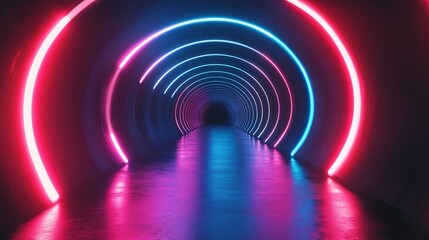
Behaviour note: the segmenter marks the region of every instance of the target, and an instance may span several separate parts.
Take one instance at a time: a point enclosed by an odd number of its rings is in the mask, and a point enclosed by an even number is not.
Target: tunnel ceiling
[[[27,80],[23,103],[23,120],[28,148],[46,192],[52,201],[56,201],[70,169],[65,169],[60,162],[46,159],[61,159],[65,156],[90,159],[98,169],[140,160],[151,151],[203,125],[205,110],[214,104],[221,104],[229,117],[230,123],[269,145],[300,159],[327,170],[331,176],[345,160],[354,143],[360,122],[361,101],[359,81],[353,61],[340,39],[328,23],[311,8],[297,1],[257,2],[243,4],[239,1],[212,2],[196,1],[185,6],[174,1],[126,1],[99,1],[85,0],[75,7],[51,28],[33,61]]]

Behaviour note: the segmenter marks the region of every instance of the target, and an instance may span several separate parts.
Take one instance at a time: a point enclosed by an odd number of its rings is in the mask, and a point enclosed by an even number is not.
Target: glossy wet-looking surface
[[[106,181],[98,183],[97,187],[91,187],[77,198],[56,205],[20,227],[12,237],[18,239],[424,239],[394,214],[379,210],[379,206],[361,199],[337,183],[315,172],[284,156],[234,127],[205,127],[197,130],[183,137],[144,163],[135,163],[125,167]]]

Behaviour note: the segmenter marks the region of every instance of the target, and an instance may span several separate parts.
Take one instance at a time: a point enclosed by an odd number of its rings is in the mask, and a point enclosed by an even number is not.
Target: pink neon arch
[[[52,183],[47,173],[43,163],[38,149],[34,132],[32,111],[34,90],[39,71],[45,57],[51,45],[69,22],[81,12],[96,0],[84,0],[59,21],[46,37],[36,54],[30,68],[26,82],[23,100],[23,121],[25,137],[28,150],[34,167],[45,191],[49,199],[53,202],[58,201],[59,195]]]
[[[192,96],[193,98],[192,103],[189,103],[186,110],[193,109],[198,111],[191,111],[193,115],[197,120],[197,126],[201,126],[201,123],[203,123],[203,119],[202,110],[206,107],[208,103],[214,100],[220,100],[216,97],[222,96],[222,102],[230,104],[227,106],[237,105],[237,104],[242,106],[242,100],[238,99],[239,95],[236,93],[232,93],[232,90],[228,89],[228,90],[220,86],[216,87],[217,86],[211,86],[203,89],[199,94],[204,95],[211,94],[215,95],[208,101],[200,98],[202,96]],[[244,120],[238,121],[234,117],[234,121],[237,127],[242,129],[244,128],[237,123],[240,122],[243,126]],[[241,109],[240,114],[245,114],[245,110]],[[233,116],[237,115],[235,111],[231,112]],[[223,98],[225,96],[228,98]]]
[[[361,96],[360,83],[358,75],[352,59],[348,51],[341,40],[328,22],[319,14],[312,8],[306,4],[300,1],[296,0],[285,0],[294,5],[307,14],[321,26],[326,32],[332,40],[336,46],[342,57],[349,73],[353,91],[353,114],[350,128],[349,133],[342,149],[336,159],[333,165],[329,168],[328,173],[332,177],[338,169],[345,161],[350,152],[352,147],[355,143],[361,120],[362,102]]]
[[[177,109],[177,105],[181,102],[178,112],[179,111],[179,117],[180,117],[184,116],[183,112],[187,112],[186,109],[193,109],[188,106],[195,104],[196,99],[200,97],[199,95],[204,93],[203,89],[202,91],[198,90],[194,92],[193,92],[191,96],[187,96],[195,89],[191,89],[183,98],[183,100],[182,100],[178,98],[176,102],[176,107]],[[243,109],[242,113],[247,116],[247,111],[243,111],[245,110]],[[246,104],[247,105],[243,105],[244,108],[248,108],[248,105]],[[243,124],[243,126],[245,125],[247,124]],[[181,120],[184,121],[184,120],[185,119]]]
[[[181,115],[189,115],[189,111],[195,113],[195,111],[190,111],[190,109],[196,109],[198,104],[201,104],[203,100],[200,98],[204,98],[210,92],[217,92],[221,93],[225,96],[229,96],[229,99],[233,98],[238,101],[241,106],[240,110],[242,115],[245,116],[240,128],[244,128],[247,125],[249,125],[249,121],[246,120],[251,118],[249,112],[243,109],[250,108],[249,104],[245,103],[242,95],[237,92],[223,86],[212,86],[214,85],[208,86],[207,85],[202,88],[198,89],[189,96],[185,96],[180,107]],[[197,126],[201,125],[198,121]],[[222,92],[218,91],[222,90]],[[182,119],[185,120],[186,118]]]
[[[182,103],[179,108],[179,116],[185,115],[182,113],[185,112],[184,108],[189,108],[188,105],[190,105],[191,100],[188,99],[191,99],[193,95],[197,94],[199,89],[197,89],[203,85],[207,85],[214,82],[205,82],[200,84],[199,84],[188,91],[183,98]],[[247,100],[249,100],[249,105],[245,104],[249,108],[249,112],[253,112],[254,111],[250,111],[251,107],[249,106],[253,106],[256,107],[256,100],[255,100],[250,92],[247,88],[245,88],[246,90],[249,94],[253,98],[255,105],[251,104],[250,103],[252,102],[250,98],[246,95],[242,89],[237,86],[236,87],[238,90],[239,88],[241,92],[242,90],[243,95],[239,94],[244,100],[244,97],[242,96],[246,96]],[[183,94],[187,90],[183,90],[185,91],[182,91],[178,99],[176,100],[175,109],[177,109],[177,106],[181,99]],[[229,86],[235,86],[233,85],[228,83],[228,87]],[[191,85],[187,87],[187,89],[192,86],[193,85]],[[250,117],[251,120],[254,117]],[[227,84],[225,81],[224,84]],[[192,94],[191,95],[191,96],[188,95]],[[184,120],[180,121],[183,122],[183,121]]]
[[[29,153],[34,167],[45,191],[50,200],[53,202],[58,201],[59,195],[52,183],[47,173],[37,147],[33,126],[32,111],[33,95],[38,73],[45,56],[54,41],[70,21],[96,0],[84,0],[59,21],[46,37],[39,49],[30,68],[26,82],[23,100],[23,123],[26,142]],[[350,75],[353,91],[353,115],[350,129],[345,143],[340,153],[333,164],[327,173],[332,176],[343,163],[350,152],[353,145],[354,145],[361,120],[361,113],[362,103],[359,79],[353,62],[346,48],[336,33],[327,21],[308,5],[296,0],[285,0],[294,5],[314,19],[326,32],[334,42],[344,60]],[[117,150],[124,162],[128,161],[125,155],[117,142],[113,132],[110,132],[110,137]],[[123,65],[130,59],[125,59],[116,73],[116,79]],[[130,53],[130,56],[137,51]]]

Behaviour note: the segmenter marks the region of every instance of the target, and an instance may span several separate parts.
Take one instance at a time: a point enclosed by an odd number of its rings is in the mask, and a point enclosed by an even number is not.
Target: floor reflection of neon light
[[[350,128],[349,133],[340,153],[337,157],[333,165],[329,169],[328,173],[330,176],[334,175],[338,168],[343,164],[351,149],[355,142],[361,119],[361,108],[362,103],[360,85],[359,79],[353,61],[350,56],[346,48],[341,40],[333,29],[328,22],[313,9],[307,5],[300,1],[294,0],[286,0],[296,6],[302,10],[310,16],[323,28],[330,37],[338,49],[345,63],[349,73],[353,91],[353,114]]]
[[[23,122],[26,141],[28,150],[34,167],[45,191],[51,201],[53,202],[58,201],[59,195],[52,183],[47,173],[38,149],[34,133],[32,111],[33,99],[33,95],[38,73],[45,57],[51,45],[66,26],[73,18],[95,1],[96,0],[86,0],[83,1],[73,9],[57,23],[47,36],[40,47],[32,63],[26,82],[23,100]]]

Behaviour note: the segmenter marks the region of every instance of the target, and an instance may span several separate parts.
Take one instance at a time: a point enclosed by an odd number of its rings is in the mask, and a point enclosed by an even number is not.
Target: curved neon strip
[[[126,165],[127,162],[128,164],[128,159],[126,155],[120,146],[120,145],[115,135],[110,117],[111,111],[110,107],[115,83],[120,73],[120,69],[117,69],[115,73],[113,74],[112,79],[109,83],[107,90],[107,94],[105,106],[105,112],[104,110],[106,120],[107,128],[107,129],[109,133],[111,143],[114,147],[116,151],[116,152]]]
[[[346,158],[350,152],[353,145],[356,139],[357,133],[359,129],[361,118],[361,113],[362,103],[360,85],[359,78],[355,67],[351,57],[341,40],[333,29],[327,21],[319,14],[314,10],[307,5],[299,1],[295,0],[286,0],[296,6],[307,14],[315,20],[326,32],[330,37],[335,44],[339,51],[347,67],[352,85],[353,93],[353,115],[350,129],[347,138],[341,151],[337,157],[333,165],[329,168],[328,173],[331,176],[333,176],[337,170],[344,162]]]
[[[195,97],[193,105],[189,106],[194,109],[199,109],[193,113],[197,115],[198,122],[200,127],[204,122],[203,117],[204,110],[208,104],[214,101],[219,102],[225,103],[228,107],[228,111],[233,118],[232,124],[238,128],[242,129],[241,126],[244,121],[242,116],[240,120],[236,119],[236,115],[237,111],[241,110],[242,114],[244,114],[243,107],[238,107],[242,105],[241,101],[233,94],[223,90],[215,87],[211,88],[205,88],[206,92],[202,92],[211,95],[211,100],[207,101],[201,100],[201,96]],[[233,110],[232,108],[237,109]],[[197,103],[194,102],[199,102]]]
[[[253,126],[254,128],[254,121],[251,121],[255,119],[254,117],[252,105],[255,108],[256,116],[258,116],[258,111],[256,105],[256,101],[251,93],[245,88],[246,90],[252,98],[255,105],[249,104],[248,111],[252,113],[252,116],[248,122],[249,122],[248,126],[245,131],[247,132],[251,132],[252,128]],[[241,90],[240,91],[242,94],[243,92],[243,95],[239,94],[241,96],[245,96],[246,99],[250,101],[248,102],[252,102],[250,98]],[[195,88],[200,87],[204,84],[199,85],[201,86],[197,86],[190,90],[191,93]],[[211,83],[216,82],[214,81],[212,82],[208,82]],[[219,83],[219,81],[215,81],[218,83]],[[200,80],[204,80],[206,79],[202,79]],[[227,84],[231,86],[229,83]]]
[[[30,68],[25,87],[23,102],[23,119],[24,131],[28,150],[34,167],[45,191],[50,200],[53,202],[58,201],[59,195],[52,183],[47,173],[38,149],[34,133],[33,120],[32,113],[33,95],[38,73],[48,50],[57,37],[70,21],[82,11],[96,0],[86,0],[83,1],[69,12],[66,16],[61,19],[50,32],[44,40],[37,53]]]
[[[186,110],[184,110],[188,104],[188,102],[192,101],[191,97],[192,98],[194,98],[194,95],[203,94],[200,92],[204,92],[204,89],[198,89],[199,86],[195,86],[185,94],[183,98],[182,99],[182,95],[187,91],[182,91],[179,97],[176,101],[175,109],[175,113],[177,112],[176,109],[179,109],[179,116],[183,116],[184,114],[182,113]],[[247,101],[244,101],[245,99],[242,95],[237,93],[241,98],[243,101],[239,101],[242,102],[244,108],[248,109],[248,111],[247,111],[242,112],[248,114],[250,111],[250,107],[248,107],[252,104],[247,104]],[[234,87],[235,89],[238,87],[233,85],[229,84],[230,87]],[[203,85],[209,83],[211,82],[206,82],[199,85]],[[179,103],[180,102],[181,102],[180,107],[178,107]],[[251,119],[248,117],[246,117],[246,119]],[[181,120],[181,122],[186,122],[183,120]],[[249,97],[247,99],[250,101]],[[178,117],[181,118],[183,117]]]
[[[206,99],[204,102],[204,98],[207,94],[211,94],[218,93],[213,91],[219,88],[209,88],[211,89],[204,88],[206,89],[202,89],[199,93],[195,93],[191,96],[192,98],[193,99],[188,99],[186,105],[187,105],[184,110],[185,111],[190,108],[191,109],[200,109],[200,105],[203,105],[210,101]],[[238,98],[227,90],[226,90],[222,92],[223,96],[223,97],[228,96],[231,98],[236,99],[234,100],[241,102],[237,104],[244,104]],[[198,119],[198,123],[195,125],[198,127],[202,125],[202,120],[198,117],[195,118]],[[195,115],[199,116],[199,113],[194,112],[193,110],[193,115]],[[226,100],[232,104],[231,99]],[[237,122],[236,118],[234,121]],[[245,113],[243,110],[243,114]]]
[[[289,98],[292,99],[292,97],[289,85],[286,79],[277,64],[266,55],[256,49],[244,44],[237,42],[228,40],[220,39],[211,39],[207,40],[203,40],[190,43],[181,46],[171,51],[164,55],[152,64],[144,74],[140,80],[140,83],[143,82],[147,75],[163,60],[172,54],[180,50],[190,46],[207,43],[225,43],[240,46],[250,50],[258,54],[268,61],[276,70],[280,75],[285,83],[289,94]],[[180,63],[171,68],[160,77],[154,85],[153,89],[155,89],[157,86],[167,74],[182,64],[200,57],[204,56],[206,55],[199,55],[201,56],[194,57]]]
[[[222,89],[220,93],[224,95],[230,95],[230,97],[233,97],[242,104],[245,109],[251,109],[249,104],[245,104],[248,102],[244,99],[250,100],[246,94],[236,86],[231,84],[225,85],[225,82],[218,82],[215,84],[212,82],[206,82],[198,85],[191,89],[183,98],[181,106],[179,111],[184,112],[188,112],[187,109],[194,109],[193,104],[198,101],[201,95],[205,94],[210,91]],[[242,112],[246,114],[246,119],[251,119],[250,114],[249,116],[249,111]],[[232,89],[242,91],[240,93],[236,91],[232,91]],[[244,123],[244,125],[248,125],[248,123]],[[227,87],[234,87],[233,89]],[[242,97],[246,95],[246,98]]]
[[[171,96],[173,98],[174,96],[181,87],[187,82],[195,77],[207,74],[217,73],[224,74],[228,75],[233,76],[241,80],[251,87],[257,96],[259,100],[261,108],[261,119],[256,129],[251,131],[251,135],[255,135],[258,131],[261,125],[263,120],[264,110],[264,106],[262,102],[262,100],[259,94],[253,86],[243,78],[235,74],[229,72],[223,71],[207,71],[195,75],[189,78],[184,81],[176,88]],[[267,104],[269,108],[270,106],[269,101],[267,97]],[[263,87],[262,90],[263,91],[264,91]],[[269,118],[270,117],[266,118],[269,119]]]
[[[205,101],[200,101],[199,107],[197,112],[198,120],[199,124],[200,122],[200,126],[203,125],[204,121],[204,114],[210,106],[211,103],[213,102],[221,104],[225,106],[226,106],[227,109],[226,109],[229,115],[233,120],[231,121],[233,125],[239,128],[239,126],[237,126],[235,117],[235,112],[232,108],[231,106],[233,105],[231,99],[225,99],[222,97],[220,97],[220,98],[215,95],[209,103],[209,101],[203,102]]]
[[[179,75],[176,79],[172,81],[168,87],[172,87],[171,86],[177,79],[179,77],[183,76],[183,75],[196,69],[199,69],[205,67],[216,67],[216,66],[229,68],[234,69],[243,73],[250,77],[256,83],[257,83],[262,90],[266,98],[269,105],[267,109],[267,113],[268,117],[266,122],[261,132],[258,136],[258,138],[265,132],[269,122],[269,120],[271,116],[271,108],[269,102],[270,102],[267,93],[257,79],[252,75],[246,71],[234,66],[226,64],[203,64],[205,65],[200,65],[191,69],[190,69]],[[273,91],[275,91],[275,87],[271,84]],[[277,101],[278,103],[279,101],[278,96],[276,93]],[[277,117],[278,119],[279,117],[279,113]],[[276,127],[272,128],[275,129],[275,128]]]
[[[134,55],[152,41],[162,35],[166,33],[175,29],[183,27],[189,25],[202,23],[215,22],[229,23],[238,25],[246,27],[254,30],[258,32],[267,37],[273,41],[285,51],[293,60],[300,70],[304,78],[307,87],[309,100],[309,115],[307,123],[304,132],[299,141],[297,145],[291,153],[295,153],[302,146],[306,139],[310,131],[314,118],[314,97],[312,87],[307,73],[304,67],[298,58],[290,48],[280,39],[270,32],[256,25],[243,21],[235,19],[230,18],[216,17],[211,17],[207,18],[200,18],[186,21],[178,23],[162,29],[146,38],[140,42],[130,51],[126,54],[125,58],[121,61],[119,65],[119,69],[124,68]],[[111,81],[114,81],[113,85],[115,86],[116,78]],[[108,94],[107,98],[111,98],[112,96]]]
[[[110,133],[110,135],[112,142],[113,143],[115,148],[124,162],[124,163],[128,163],[128,160],[120,146],[114,134],[115,133]]]
[[[274,133],[278,126],[280,118],[281,112],[281,107],[279,97],[277,91],[274,86],[270,78],[266,75],[264,71],[254,64],[253,63],[239,57],[233,56],[234,55],[222,54],[206,54],[204,55],[196,56],[195,59],[199,58],[208,57],[226,57],[236,59],[244,62],[250,65],[259,71],[267,80],[270,84],[273,89],[276,96],[277,104],[278,107],[277,112],[277,118],[274,127],[264,141],[265,142],[267,142],[271,137]],[[164,95],[175,81],[176,82],[178,78],[179,78],[193,69],[189,69],[191,70],[186,71],[178,76],[170,83],[164,92]],[[286,131],[289,126],[292,119],[292,107],[290,112],[289,110],[289,115],[288,122],[286,126]],[[292,100],[290,97],[290,101],[292,104]]]
[[[243,104],[248,111],[246,111],[246,115],[250,116],[248,113],[252,110],[250,102],[251,102],[250,98],[241,90],[236,86],[230,83],[217,81],[217,82],[219,86],[221,82],[222,83],[240,91],[242,94],[237,93],[243,100],[244,102],[243,103]],[[185,111],[181,109],[185,108],[182,106],[188,104],[183,104],[184,101],[192,101],[186,99],[193,97],[192,95],[195,94],[194,91],[197,91],[199,87],[203,86],[204,84],[209,85],[207,84],[212,84],[213,86],[213,82],[205,82],[200,84],[199,84],[188,91],[183,98],[181,106],[179,109],[181,111]],[[180,102],[181,96],[185,93],[187,89],[191,87],[192,86],[188,86],[180,95],[176,103]],[[244,100],[246,97],[249,102],[250,103],[248,104],[244,104],[248,102]],[[246,126],[250,125],[250,120],[245,124]],[[245,118],[248,119],[252,119],[249,117]]]
[[[205,80],[212,79],[222,79],[235,82],[237,84],[244,88],[251,97],[253,101],[256,114],[256,118],[258,118],[259,114],[256,101],[253,95],[245,86],[238,82],[233,79],[225,77],[217,76],[210,76],[212,77],[207,77],[196,80],[185,89],[184,92],[190,87],[193,85]],[[213,80],[205,83],[223,83],[232,86],[236,87],[236,86],[228,82],[224,82]],[[256,124],[256,121],[253,121],[250,127],[251,128],[245,131],[247,132],[252,132],[252,131]],[[238,90],[243,93],[250,102],[252,102],[250,98],[240,89]],[[202,85],[203,84],[198,85],[194,87],[196,88]],[[253,115],[253,111],[250,112],[252,112],[252,119],[254,120]],[[253,110],[253,108],[248,109]],[[192,90],[193,89],[189,90],[192,91]]]
[[[275,141],[274,146],[275,147],[282,141],[288,130],[292,121],[293,107],[293,100],[290,88],[288,82],[279,68],[271,59],[261,52],[247,45],[237,42],[228,40],[218,39],[210,39],[208,40],[203,40],[190,43],[183,45],[172,50],[161,57],[152,64],[145,72],[141,78],[139,82],[142,83],[149,73],[162,61],[169,56],[178,51],[188,47],[200,44],[209,43],[224,43],[236,45],[249,49],[254,52],[255,52],[267,60],[277,71],[279,73],[285,84],[287,89],[290,101],[290,112],[287,124],[280,137]],[[187,59],[178,64],[171,68],[162,75],[156,82],[153,88],[154,90],[165,76],[177,67],[189,61],[200,58],[204,57],[213,56],[220,56],[222,55],[210,54],[206,54]],[[266,143],[269,139],[275,131],[276,126],[265,140]],[[167,88],[164,93],[167,91],[171,84]],[[228,56],[227,54],[222,56]],[[279,123],[277,121],[276,125]]]

